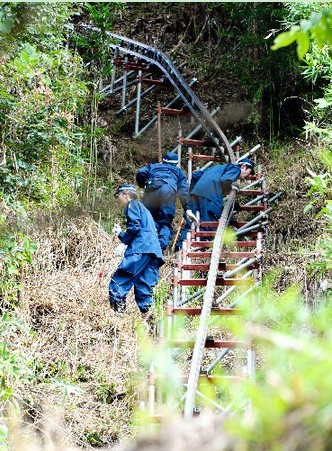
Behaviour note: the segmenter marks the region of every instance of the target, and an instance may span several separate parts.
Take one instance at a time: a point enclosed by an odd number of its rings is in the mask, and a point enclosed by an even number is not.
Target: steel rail
[[[198,381],[200,369],[208,331],[208,325],[212,306],[214,290],[217,278],[219,263],[219,258],[222,248],[224,240],[224,233],[230,219],[230,215],[234,202],[236,194],[236,190],[232,190],[224,207],[219,223],[215,237],[212,252],[210,268],[207,281],[206,289],[204,295],[202,309],[194,347],[193,351],[192,362],[190,369],[188,380],[188,384],[184,409],[184,415],[187,419],[193,416],[193,412]]]
[[[139,42],[111,32],[105,32],[110,39],[109,46],[127,55],[133,56],[148,62],[154,65],[163,73],[174,88],[178,92],[185,104],[197,120],[202,126],[216,148],[220,148],[220,141],[224,144],[230,162],[234,163],[236,160],[234,153],[225,135],[205,107],[177,69],[164,53],[149,46]],[[88,31],[101,32],[99,28],[84,24],[80,24],[76,26]]]

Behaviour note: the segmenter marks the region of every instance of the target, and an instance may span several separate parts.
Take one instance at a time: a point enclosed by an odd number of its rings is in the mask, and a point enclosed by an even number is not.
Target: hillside
[[[12,266],[9,270],[2,262],[2,314],[9,312],[8,328],[3,335],[14,345],[16,355],[25,356],[16,363],[24,375],[17,378],[14,361],[5,388],[14,388],[16,401],[22,412],[22,430],[11,438],[15,450],[37,450],[40,445],[32,440],[22,445],[21,439],[33,427],[41,437],[54,436],[60,450],[75,446],[81,449],[108,448],[137,433],[136,410],[147,394],[147,364],[143,357],[154,341],[146,332],[131,291],[128,300],[128,310],[124,318],[117,317],[108,306],[108,283],[121,259],[113,255],[119,240],[109,232],[115,222],[123,222],[123,216],[114,203],[113,192],[117,184],[134,182],[138,167],[157,160],[157,131],[155,125],[137,139],[133,139],[134,111],[118,117],[114,114],[121,106],[121,95],[100,97],[96,87],[105,86],[110,80],[102,41],[90,42],[71,37],[67,42],[71,55],[67,54],[55,38],[52,43],[59,53],[47,57],[49,33],[36,51],[26,48],[26,55],[20,56],[11,39],[6,50],[7,72],[3,69],[1,75],[12,98],[2,100],[2,114],[15,119],[8,129],[6,121],[2,122],[2,137],[6,140],[8,173],[2,172],[1,218],[3,254]],[[309,212],[304,210],[308,202],[308,168],[318,173],[323,167],[317,153],[317,141],[302,134],[306,112],[299,98],[309,87],[297,68],[293,51],[272,54],[265,38],[284,13],[279,3],[242,4],[237,11],[233,4],[173,3],[130,3],[123,5],[106,3],[102,5],[76,5],[71,19],[63,4],[59,7],[57,19],[65,24],[90,23],[159,48],[168,55],[188,81],[196,77],[195,91],[208,110],[221,107],[215,119],[230,141],[240,135],[244,138],[243,152],[260,142],[261,147],[256,154],[256,163],[261,164],[271,193],[285,192],[271,214],[264,258],[264,272],[274,274],[273,289],[281,296],[292,284],[297,284],[306,304],[315,307],[323,293],[322,276],[307,265],[319,256],[313,247],[325,223],[324,218],[314,219],[324,204],[321,197]],[[162,124],[163,151],[175,147],[180,123],[184,135],[194,127],[190,118],[164,117]],[[162,305],[171,295],[170,287],[175,255],[170,249],[165,252],[166,263],[162,268],[156,296]],[[141,123],[147,122],[155,112],[157,100],[166,103],[174,94],[165,88],[148,97],[142,106]],[[39,62],[25,80],[24,58],[30,62],[39,57]],[[33,45],[38,46],[39,33],[24,31]],[[12,410],[5,396],[2,400],[3,418]],[[182,211],[178,208],[174,229],[179,227]],[[48,83],[43,73],[48,73],[56,82]],[[17,41],[21,36],[22,30],[14,30]],[[28,98],[30,107],[22,102]],[[38,116],[34,104],[39,106]]]

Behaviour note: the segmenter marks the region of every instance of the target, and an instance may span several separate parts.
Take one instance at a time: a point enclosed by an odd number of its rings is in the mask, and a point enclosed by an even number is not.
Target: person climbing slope
[[[163,157],[162,163],[157,163],[151,164],[139,169],[136,175],[136,179],[138,186],[145,189],[142,202],[151,213],[157,228],[160,244],[163,251],[166,248],[172,239],[174,232],[172,225],[175,213],[177,195],[179,198],[182,206],[187,218],[190,220],[196,219],[190,210],[188,210],[189,196],[189,190],[186,176],[182,170],[178,167],[178,157],[176,153],[168,152]]]
[[[223,196],[229,194],[234,184],[238,179],[243,180],[254,173],[254,162],[247,158],[242,158],[235,164],[216,165],[207,169],[194,172],[192,177],[192,181],[190,187],[190,199],[189,208],[195,216],[199,211],[200,222],[209,221],[218,221],[221,216],[223,207]],[[187,233],[190,229],[190,223],[187,222],[181,233],[180,237],[176,245],[176,250],[180,249],[182,241],[186,238]]]
[[[127,223],[126,231],[122,231],[120,225],[115,224],[112,231],[117,235],[123,245],[127,246],[124,254],[124,258],[113,275],[109,284],[109,300],[111,308],[120,316],[123,316],[126,306],[126,297],[130,289],[134,286],[135,299],[139,309],[143,315],[148,312],[153,303],[153,287],[157,284],[159,277],[159,268],[164,262],[155,225],[152,216],[145,206],[137,200],[138,195],[134,185],[121,185],[116,190],[115,195],[118,204],[123,210],[126,217]]]

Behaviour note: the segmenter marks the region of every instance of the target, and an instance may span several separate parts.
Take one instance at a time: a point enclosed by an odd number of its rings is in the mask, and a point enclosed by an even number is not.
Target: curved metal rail
[[[219,149],[222,142],[230,162],[235,162],[236,159],[233,151],[225,135],[220,128],[211,115],[201,102],[177,69],[164,53],[140,42],[109,32],[105,32],[110,39],[109,46],[119,52],[119,51],[150,63],[157,67],[165,76],[180,96],[189,110],[202,126],[215,147]],[[77,25],[80,27],[89,31],[100,32],[99,28],[88,25]]]

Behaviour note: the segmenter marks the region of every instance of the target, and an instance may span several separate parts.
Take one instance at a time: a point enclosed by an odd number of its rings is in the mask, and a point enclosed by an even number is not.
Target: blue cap
[[[117,195],[121,192],[126,191],[131,191],[137,194],[136,187],[133,185],[120,185],[116,190],[114,195],[116,196]]]
[[[179,162],[178,155],[176,153],[168,152],[164,154],[163,158],[163,162],[165,163],[178,164]]]
[[[254,169],[255,163],[254,165],[254,161],[253,161],[248,158],[243,158],[241,159],[236,163],[241,166],[244,164],[251,167],[252,171],[252,175],[253,174],[255,173]]]

